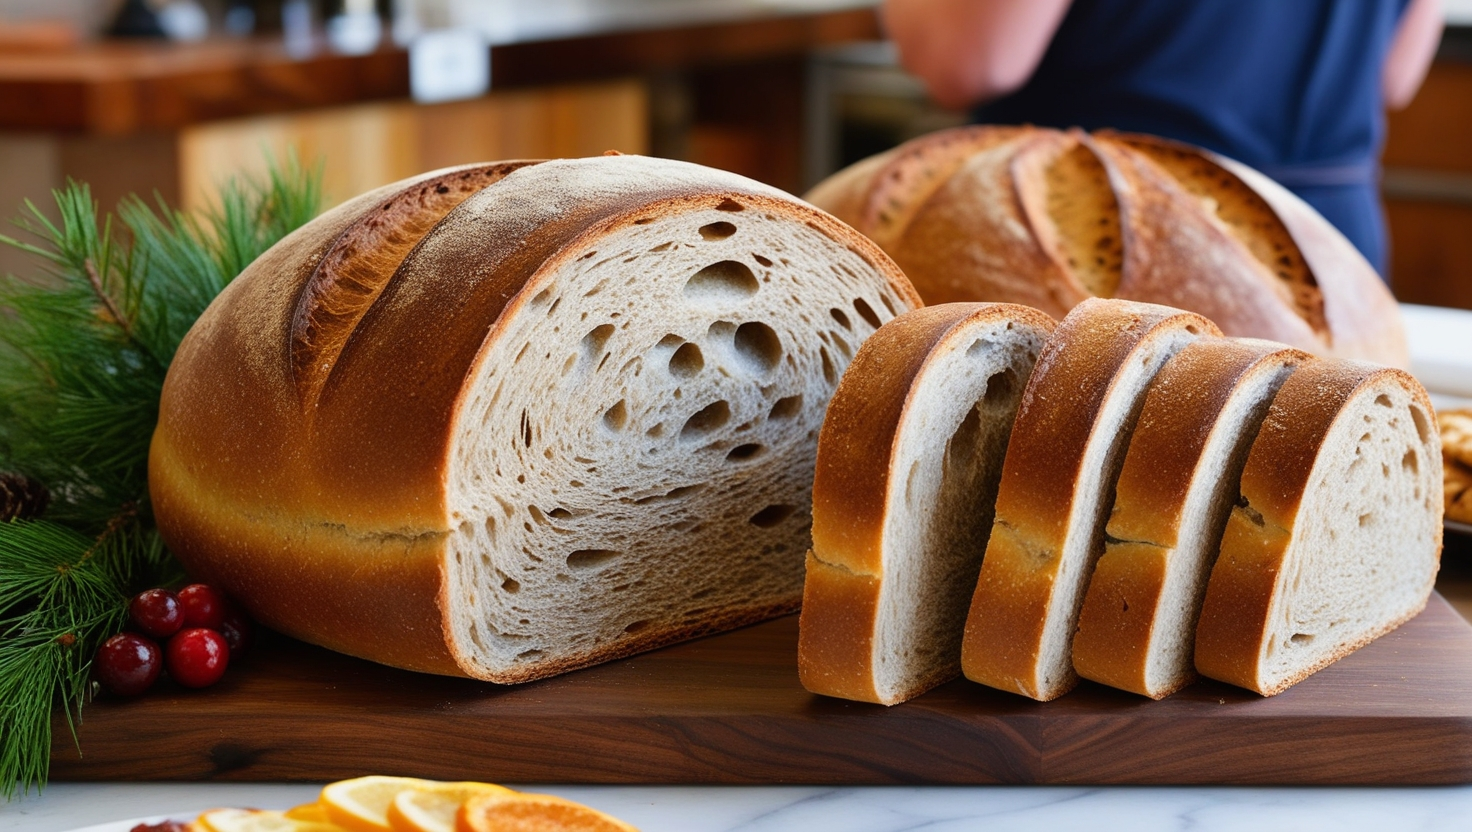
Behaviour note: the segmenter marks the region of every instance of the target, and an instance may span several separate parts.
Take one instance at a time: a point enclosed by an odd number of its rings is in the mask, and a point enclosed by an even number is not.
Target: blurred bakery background
[[[268,154],[322,163],[328,204],[423,170],[484,159],[589,155],[612,149],[685,159],[729,169],[798,193],[848,163],[920,134],[965,120],[927,100],[923,85],[897,67],[894,48],[882,39],[872,0],[0,0],[0,216],[15,217],[24,199],[45,205],[47,193],[70,177],[89,182],[105,208],[132,191],[190,208],[206,207],[220,181],[236,172],[262,169]],[[1472,308],[1472,0],[1442,0],[1447,24],[1431,72],[1410,107],[1390,114],[1382,183],[1392,238],[1391,280],[1402,301]],[[0,246],[0,273],[28,269],[24,254]]]

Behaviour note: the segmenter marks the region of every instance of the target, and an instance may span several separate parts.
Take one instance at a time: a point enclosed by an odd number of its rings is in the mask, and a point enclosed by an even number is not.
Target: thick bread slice
[[[1081,676],[1159,700],[1194,680],[1195,625],[1248,452],[1276,392],[1295,368],[1311,358],[1307,353],[1272,342],[1243,339],[1202,339],[1184,348],[1167,363],[1149,389],[1121,471],[1107,528],[1105,552],[1093,571],[1072,645],[1074,667]]]
[[[1423,609],[1436,577],[1442,541],[1442,491],[1440,441],[1431,404],[1422,386],[1406,372],[1353,361],[1314,361],[1295,372],[1281,388],[1251,449],[1241,480],[1240,498],[1227,524],[1220,555],[1210,579],[1196,637],[1195,664],[1202,674],[1272,696],[1403,623]]]
[[[808,553],[798,657],[803,686],[816,693],[888,705],[903,701],[959,674],[961,630],[992,522],[992,510],[1008,438],[1026,381],[1055,322],[1035,309],[1009,304],[944,304],[907,313],[886,324],[861,347],[831,402],[820,437],[813,500],[813,550]]]
[[[1065,694],[1078,681],[1070,660],[1070,644],[1090,573],[1103,548],[1104,526],[1128,440],[1151,380],[1172,355],[1200,336],[1221,334],[1214,324],[1198,315],[1155,305],[1116,300],[1090,299],[1078,305],[1061,323],[1046,346],[1024,394],[1006,456],[993,527],[966,622],[962,658],[966,678],[1043,701]]]
[[[524,165],[446,208],[433,176],[352,202],[285,239],[225,291],[186,339],[169,373],[149,464],[159,528],[191,573],[236,595],[262,622],[317,644],[401,667],[508,682],[533,679],[797,609],[817,435],[826,404],[855,350],[882,322],[919,303],[903,274],[874,245],[828,215],[760,183],[699,166],[637,157],[606,157]],[[363,230],[410,196],[427,204],[371,234]]]

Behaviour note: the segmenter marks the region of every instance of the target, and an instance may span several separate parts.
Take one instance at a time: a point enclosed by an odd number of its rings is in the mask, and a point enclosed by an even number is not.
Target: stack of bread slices
[[[1045,702],[1067,693],[1082,677],[1159,699],[1190,683],[1200,674],[1272,696],[1415,616],[1426,604],[1440,560],[1442,506],[1439,439],[1427,393],[1401,370],[1351,360],[1316,358],[1280,343],[1225,337],[1211,321],[1192,313],[1146,303],[1092,298],[1057,323],[1031,308],[1006,304],[949,303],[901,315],[867,340],[841,381],[820,435],[799,654],[801,680],[812,692],[889,705],[903,701],[957,675]]]

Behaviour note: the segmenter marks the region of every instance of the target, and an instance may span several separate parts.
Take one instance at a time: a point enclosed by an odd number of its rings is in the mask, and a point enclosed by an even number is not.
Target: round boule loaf
[[[801,596],[816,440],[828,400],[858,346],[886,320],[920,304],[912,287],[883,251],[832,217],[774,188],[699,166],[630,155],[588,159],[501,163],[434,172],[369,193],[320,217],[273,247],[226,289],[185,338],[167,378],[150,459],[150,486],[160,530],[192,575],[222,587],[265,624],[325,647],[404,668],[507,682],[530,680],[795,610]]]
[[[1257,171],[1208,151],[1154,137],[1106,132],[1060,131],[1028,127],[972,126],[931,133],[839,172],[815,187],[806,197],[878,242],[903,268],[926,302],[999,301],[1028,304],[1060,318],[1086,297],[1113,297],[1168,305],[1205,315],[1229,335],[1269,338],[1319,354],[1408,366],[1403,323],[1389,290],[1354,246],[1307,204]]]

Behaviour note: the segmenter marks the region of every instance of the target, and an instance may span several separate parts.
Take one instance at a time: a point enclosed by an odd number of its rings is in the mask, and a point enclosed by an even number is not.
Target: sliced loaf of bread
[[[808,553],[798,657],[801,682],[811,692],[889,705],[909,699],[960,674],[960,641],[968,604],[992,525],[992,510],[1008,440],[1025,385],[1055,321],[1035,309],[1011,304],[953,303],[908,312],[881,327],[858,351],[829,407],[820,437],[813,497],[813,549]]]
[[[168,373],[150,459],[149,485],[161,533],[191,574],[231,592],[259,621],[304,640],[399,667],[509,683],[527,681],[796,610],[800,603],[816,440],[828,400],[855,351],[885,320],[920,304],[906,278],[877,247],[834,218],[784,193],[738,176],[686,163],[630,156],[468,167],[396,184],[342,205],[275,245],[222,293],[186,337]]]
[[[1201,316],[1166,307],[1121,300],[1088,299],[1070,311],[1047,344],[1026,389],[1006,454],[993,527],[965,625],[962,659],[964,675],[977,682],[1045,701],[1066,693],[1077,683],[1070,647],[1087,582],[1104,545],[1103,532],[1125,450],[1150,382],[1173,354],[1203,335],[1221,335],[1216,326]]]
[[[1196,636],[1195,665],[1204,675],[1272,696],[1410,619],[1424,607],[1438,569],[1442,538],[1442,491],[1440,441],[1431,404],[1422,386],[1406,372],[1343,360],[1310,362],[1293,374],[1281,388],[1250,451],[1241,479],[1240,496],[1227,523],[1219,558],[1211,574]]]
[[[1094,569],[1072,644],[1074,668],[1083,677],[1158,699],[1188,685],[1195,677],[1193,658],[1196,620],[1248,452],[1277,391],[1296,367],[1311,358],[1305,353],[1270,341],[1208,338],[1189,345],[1167,363],[1149,389],[1121,471],[1106,532],[1106,550]]]

